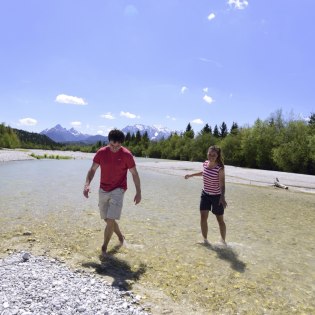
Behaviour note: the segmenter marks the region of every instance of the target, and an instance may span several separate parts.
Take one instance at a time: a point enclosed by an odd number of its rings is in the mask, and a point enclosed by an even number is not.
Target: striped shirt
[[[219,172],[222,167],[218,165],[211,169],[208,168],[208,165],[209,161],[205,161],[203,164],[203,190],[208,194],[214,195],[218,195],[222,193],[221,192],[219,181]]]

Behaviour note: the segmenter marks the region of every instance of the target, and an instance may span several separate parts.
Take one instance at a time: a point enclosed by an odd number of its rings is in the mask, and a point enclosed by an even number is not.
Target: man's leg
[[[120,230],[118,223],[115,220],[114,227],[114,231],[115,233],[118,237],[120,244],[123,245],[124,241],[124,237]]]
[[[205,210],[201,210],[200,213],[201,217],[200,218],[200,222],[202,235],[204,239],[205,242],[207,242],[208,226],[207,220],[208,220],[209,211]]]
[[[113,219],[105,219],[106,223],[106,226],[104,232],[104,242],[102,248],[102,254],[105,255],[106,255],[108,244],[111,238],[115,228],[115,220]]]
[[[219,225],[221,238],[222,238],[223,243],[225,243],[226,233],[226,226],[224,220],[224,216],[222,215],[216,215],[217,220]]]

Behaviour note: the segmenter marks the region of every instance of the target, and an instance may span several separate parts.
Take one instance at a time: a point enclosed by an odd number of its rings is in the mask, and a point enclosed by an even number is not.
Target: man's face
[[[110,141],[109,143],[110,149],[112,152],[116,152],[120,150],[119,149],[121,148],[121,143],[117,141]]]

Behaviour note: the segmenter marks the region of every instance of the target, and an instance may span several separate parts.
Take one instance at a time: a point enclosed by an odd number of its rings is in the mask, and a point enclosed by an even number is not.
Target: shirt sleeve
[[[100,164],[101,157],[100,159],[101,152],[99,151],[98,150],[93,159],[93,163],[94,162],[98,164]]]
[[[132,154],[128,154],[127,157],[127,168],[130,169],[134,167],[136,166],[134,165],[136,165],[133,157]]]

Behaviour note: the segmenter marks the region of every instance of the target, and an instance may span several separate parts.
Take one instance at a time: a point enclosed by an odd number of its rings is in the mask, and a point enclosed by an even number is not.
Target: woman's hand
[[[187,179],[192,176],[190,175],[187,174],[187,176],[186,174],[184,178]]]
[[[219,204],[222,204],[225,209],[227,207],[227,203],[224,196],[221,195],[219,202]]]

